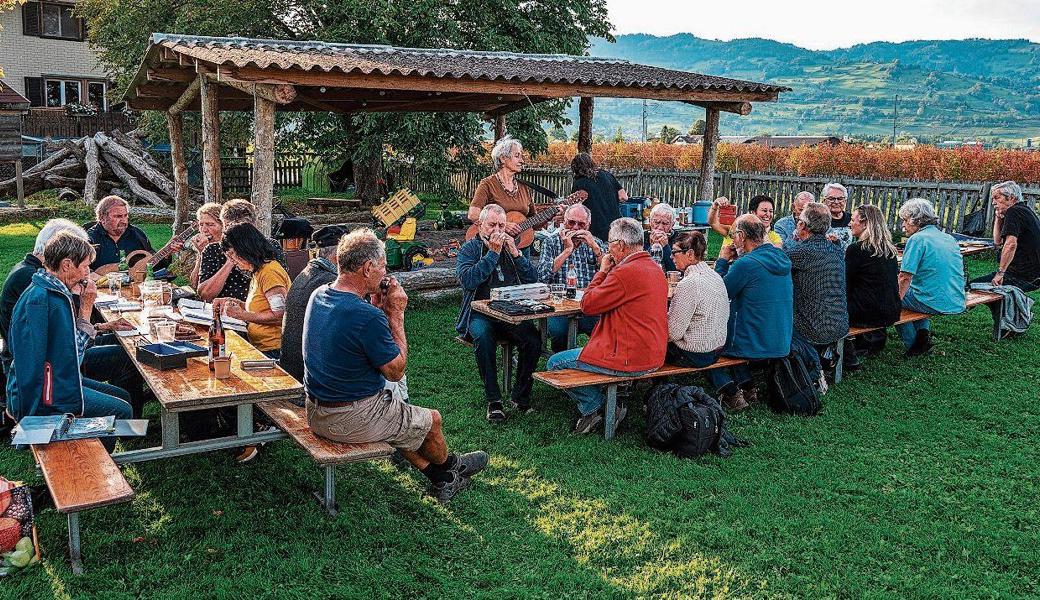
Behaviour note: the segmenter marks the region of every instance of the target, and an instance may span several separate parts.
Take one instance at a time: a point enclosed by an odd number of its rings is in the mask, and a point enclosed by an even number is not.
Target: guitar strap
[[[558,200],[560,196],[554,192],[542,186],[518,177],[514,177],[515,180],[529,187],[533,190],[540,193],[554,201]]]

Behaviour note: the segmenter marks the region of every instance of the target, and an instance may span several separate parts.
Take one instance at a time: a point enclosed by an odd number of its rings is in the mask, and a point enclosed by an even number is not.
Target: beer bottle
[[[213,360],[225,355],[225,335],[219,311],[213,310],[213,319],[208,332],[209,348],[209,370],[214,371]]]
[[[566,297],[570,299],[576,299],[577,283],[577,273],[575,268],[572,263],[568,268],[566,274]]]

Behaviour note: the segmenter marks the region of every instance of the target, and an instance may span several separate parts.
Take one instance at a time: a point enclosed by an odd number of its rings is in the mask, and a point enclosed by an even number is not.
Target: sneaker
[[[738,389],[734,394],[720,394],[719,400],[724,409],[727,413],[738,412],[749,407],[742,390]]]
[[[405,472],[413,465],[401,454],[400,450],[395,450],[390,456],[389,458],[392,464],[398,471]]]
[[[514,400],[509,401],[510,406],[516,414],[520,415],[524,415],[529,414],[535,412],[529,401],[522,402],[518,402]]]
[[[742,388],[741,387],[742,397],[746,405],[750,406],[750,405],[758,403],[759,399],[758,400],[757,386],[751,383],[750,387]]]
[[[924,329],[918,330],[918,331],[914,342],[906,352],[906,357],[911,357],[928,354],[934,346],[934,344],[931,340],[930,330]]]
[[[503,406],[501,402],[489,402],[487,409],[487,421],[492,424],[501,424],[506,420],[506,416],[503,410]]]
[[[489,462],[489,455],[483,451],[474,451],[457,456],[458,462],[456,468],[456,472],[463,477],[469,478],[486,468]]]
[[[616,408],[615,415],[614,428],[616,432],[618,428],[627,415],[627,404],[619,403]]]
[[[442,482],[432,483],[427,490],[427,494],[435,498],[442,505],[450,502],[457,493],[470,486],[471,482],[470,478],[459,474],[456,472],[452,480],[447,482]]]
[[[242,450],[235,458],[236,462],[240,463],[246,463],[256,458],[259,453],[259,448],[256,446],[245,446]]]
[[[602,410],[597,410],[592,413],[580,417],[577,421],[572,431],[572,434],[582,435],[592,432],[603,420]]]

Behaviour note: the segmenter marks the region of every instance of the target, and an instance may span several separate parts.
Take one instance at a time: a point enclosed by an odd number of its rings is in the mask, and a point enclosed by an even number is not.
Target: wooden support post
[[[218,90],[218,85],[207,81],[203,75],[199,74],[201,101],[202,124],[203,166],[203,177],[205,201],[221,203],[223,199],[221,173],[220,144],[220,124]]]
[[[591,153],[592,143],[593,97],[581,97],[579,104],[579,119],[577,148],[578,152],[587,152]]]
[[[256,208],[258,217],[257,227],[266,237],[271,235],[271,220],[273,208],[274,174],[274,156],[275,102],[257,95],[254,99],[254,148],[252,174],[252,202]]]
[[[718,109],[706,108],[705,129],[703,139],[702,161],[700,173],[700,186],[699,199],[703,201],[714,201],[714,185],[715,163],[718,149],[719,135],[719,123],[720,113]]]
[[[502,138],[506,134],[505,115],[502,114],[495,116],[494,125],[494,140],[496,141]]]
[[[170,111],[166,115],[170,145],[171,160],[175,195],[174,196],[175,204],[173,229],[175,234],[180,232],[190,219],[188,199],[189,193],[188,178],[183,145],[183,118],[181,113],[174,113]]]
[[[102,169],[99,158],[99,150],[96,141],[91,137],[83,138],[85,154],[84,162],[87,169],[83,194],[83,199],[90,207],[95,207],[99,200],[98,191],[102,173]]]
[[[201,82],[201,78],[195,78],[188,86],[177,101],[169,108],[168,113],[174,115],[180,115],[194,100],[199,94]]]
[[[16,189],[17,203],[19,208],[24,208],[24,186],[22,170],[22,162],[21,159],[15,161],[15,169]]]

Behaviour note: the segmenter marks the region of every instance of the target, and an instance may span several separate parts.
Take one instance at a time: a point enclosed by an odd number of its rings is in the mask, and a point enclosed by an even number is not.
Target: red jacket
[[[584,314],[601,316],[579,358],[581,362],[600,367],[619,371],[634,372],[658,369],[664,364],[668,338],[667,315],[667,283],[661,267],[651,259],[647,252],[639,251],[627,257],[607,274],[597,272],[583,295],[581,307]]]

